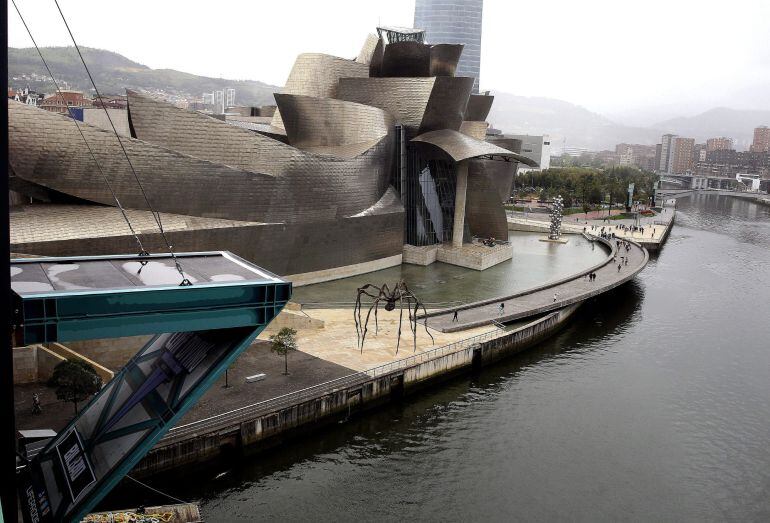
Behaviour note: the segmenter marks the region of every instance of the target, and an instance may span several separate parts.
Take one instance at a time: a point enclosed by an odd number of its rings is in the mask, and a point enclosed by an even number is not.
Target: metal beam
[[[10,326],[11,313],[10,270],[9,204],[8,191],[9,172],[8,167],[8,103],[6,94],[0,110],[0,119],[2,156],[2,173],[0,177],[0,199],[2,203],[0,214],[0,239],[2,263],[0,286],[3,290],[3,308],[2,313],[6,323],[0,348],[2,355],[0,359],[0,376],[2,401],[0,408],[0,416],[4,420],[0,445],[0,499],[2,503],[2,517],[6,523],[17,521],[16,477],[14,392],[13,385],[13,357],[11,345]],[[3,84],[2,92],[7,93],[8,87],[8,0],[0,0],[0,25],[2,29],[2,42],[5,49],[0,75]]]

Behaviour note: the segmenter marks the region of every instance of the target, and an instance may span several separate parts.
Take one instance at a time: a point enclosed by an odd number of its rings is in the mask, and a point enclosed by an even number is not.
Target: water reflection
[[[514,250],[513,259],[481,272],[442,263],[435,263],[426,267],[407,264],[341,280],[294,288],[292,300],[304,303],[349,302],[355,300],[357,288],[368,283],[379,285],[386,282],[390,287],[400,279],[404,279],[408,285],[424,302],[441,303],[452,301],[474,301],[524,290],[547,281],[554,281],[597,264],[607,256],[606,251],[601,248],[592,249],[592,244],[579,235],[570,235],[568,243],[560,244],[539,241],[543,234],[511,232],[510,237]]]

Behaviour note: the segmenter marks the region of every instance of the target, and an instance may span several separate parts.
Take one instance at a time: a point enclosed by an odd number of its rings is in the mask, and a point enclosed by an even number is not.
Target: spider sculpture
[[[420,301],[408,288],[404,280],[399,280],[392,292],[386,283],[379,287],[369,284],[357,289],[357,297],[354,309],[354,317],[360,350],[362,351],[368,328],[368,322],[372,311],[374,311],[375,327],[375,336],[378,330],[378,309],[380,304],[384,302],[384,309],[389,312],[394,310],[398,304],[400,311],[396,351],[396,355],[399,350],[404,304],[408,313],[409,324],[413,334],[414,342],[414,351],[416,351],[417,314],[420,307],[427,313],[424,306]],[[362,296],[367,296],[374,299],[367,312],[365,320],[362,322],[361,303]],[[427,327],[427,317],[424,322],[426,332],[434,344],[436,342]]]

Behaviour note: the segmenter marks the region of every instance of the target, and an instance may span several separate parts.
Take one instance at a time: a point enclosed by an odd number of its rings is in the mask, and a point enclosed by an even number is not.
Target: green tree
[[[284,375],[288,375],[288,356],[289,352],[297,350],[296,334],[297,334],[296,330],[288,327],[283,327],[278,333],[270,336],[269,338],[272,342],[271,351],[284,356],[285,368]]]
[[[55,387],[57,399],[72,402],[74,405],[75,416],[78,414],[78,403],[92,396],[102,388],[102,379],[96,372],[93,366],[83,361],[74,359],[63,361],[56,366],[48,383],[49,386]]]

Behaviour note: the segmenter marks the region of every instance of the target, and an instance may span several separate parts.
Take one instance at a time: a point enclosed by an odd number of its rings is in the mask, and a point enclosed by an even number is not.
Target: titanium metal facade
[[[143,191],[168,225],[168,237],[178,251],[229,250],[277,274],[294,275],[320,271],[332,278],[336,267],[397,263],[405,241],[418,246],[453,240],[458,163],[469,162],[465,222],[457,230],[482,236],[503,237],[504,210],[501,204],[518,161],[529,162],[505,143],[485,142],[486,118],[493,97],[472,95],[474,78],[460,75],[458,63],[464,52],[462,44],[426,44],[412,38],[420,31],[391,29],[392,39],[368,37],[356,61],[320,54],[300,54],[281,93],[275,94],[277,107],[268,130],[236,125],[129,91],[128,110],[131,137],[122,140],[141,184],[140,188],[113,133],[82,123],[84,136],[148,250],[164,251],[163,241],[150,218]],[[9,101],[10,164],[14,191],[36,199],[33,212],[15,212],[12,248],[16,253],[52,255],[133,253],[137,247],[119,212],[95,205],[114,206],[113,196],[71,119]]]
[[[415,0],[414,27],[425,30],[425,38],[427,43],[440,43],[463,44],[464,48],[456,72],[458,76],[474,77],[473,93],[477,93],[479,89],[483,0]]]

